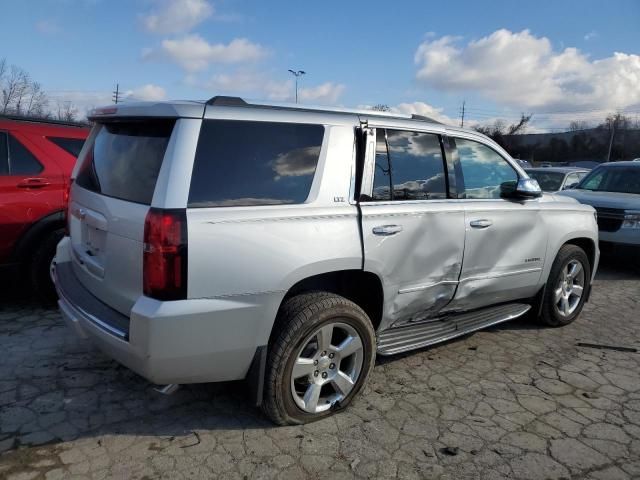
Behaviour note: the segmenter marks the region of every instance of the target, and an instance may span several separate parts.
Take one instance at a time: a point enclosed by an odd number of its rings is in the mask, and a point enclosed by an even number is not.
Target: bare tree
[[[67,121],[70,122],[75,121],[78,113],[77,109],[71,101],[57,101],[57,120]]]
[[[574,132],[576,131],[585,130],[590,128],[590,123],[584,120],[577,120],[575,121],[571,121],[569,125],[569,130]]]
[[[388,105],[384,104],[376,104],[370,109],[376,111],[389,112],[391,109]]]
[[[49,101],[47,96],[38,82],[31,82],[29,100],[25,110],[25,115],[37,117],[47,117],[49,114],[48,109],[49,105]]]
[[[8,65],[5,58],[0,59],[0,114],[6,114],[11,113],[20,115],[35,116],[41,117],[48,116],[48,99],[46,94],[39,83],[32,80],[28,72],[16,65]]]

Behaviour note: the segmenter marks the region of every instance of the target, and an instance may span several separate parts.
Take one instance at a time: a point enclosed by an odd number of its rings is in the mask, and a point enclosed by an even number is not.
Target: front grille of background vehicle
[[[607,232],[614,232],[619,230],[624,220],[624,210],[618,209],[598,207],[594,207],[597,213],[597,219],[599,230]]]

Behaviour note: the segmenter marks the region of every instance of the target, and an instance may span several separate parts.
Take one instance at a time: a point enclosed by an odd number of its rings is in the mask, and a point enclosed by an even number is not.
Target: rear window
[[[202,126],[195,157],[188,203],[188,207],[213,207],[293,204],[305,202],[309,194],[319,157],[324,134],[324,127],[320,125],[289,123],[213,120],[205,120]]]
[[[91,191],[107,196],[138,203],[150,205],[163,158],[176,120],[146,120],[99,124],[93,136],[92,145],[87,150],[75,180],[78,185]]]
[[[85,139],[80,139],[60,137],[45,137],[50,141],[67,152],[75,157],[78,157],[84,143]]]

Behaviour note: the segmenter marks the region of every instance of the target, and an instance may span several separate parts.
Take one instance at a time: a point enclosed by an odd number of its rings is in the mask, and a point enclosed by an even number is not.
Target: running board
[[[389,329],[378,334],[377,352],[382,355],[391,355],[435,344],[491,326],[517,318],[526,313],[532,307],[527,304],[508,304],[455,315],[450,315],[437,320]]]

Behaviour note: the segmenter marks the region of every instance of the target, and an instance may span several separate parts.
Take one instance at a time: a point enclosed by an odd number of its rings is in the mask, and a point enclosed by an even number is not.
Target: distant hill
[[[534,163],[547,162],[556,163],[599,162],[606,161],[610,138],[610,130],[606,128],[598,128],[556,133],[509,135],[504,136],[504,146],[514,158],[524,159]],[[634,129],[616,130],[611,157],[611,161],[626,160],[640,157],[640,130]]]

